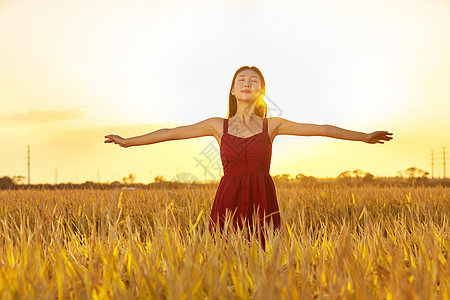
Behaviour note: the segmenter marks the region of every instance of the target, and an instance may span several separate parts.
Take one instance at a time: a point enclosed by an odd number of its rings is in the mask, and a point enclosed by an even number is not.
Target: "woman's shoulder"
[[[226,119],[225,118],[217,117],[210,117],[212,118],[205,119],[204,122],[207,122],[211,124],[215,124],[224,123],[222,122]]]
[[[212,117],[205,120],[205,122],[206,122],[211,126],[218,132],[219,132],[222,130],[225,118],[219,117]]]
[[[285,119],[278,117],[268,117],[266,118],[268,123],[276,125],[281,124]]]
[[[267,118],[268,127],[271,132],[278,132],[278,130],[282,124],[286,121],[286,119],[279,117],[271,117]]]

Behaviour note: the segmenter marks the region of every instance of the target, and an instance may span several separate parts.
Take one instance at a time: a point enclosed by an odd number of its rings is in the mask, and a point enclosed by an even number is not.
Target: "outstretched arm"
[[[128,138],[123,138],[117,135],[106,135],[105,138],[106,138],[105,143],[114,143],[126,148],[132,146],[136,146],[152,144],[165,141],[184,139],[206,136],[214,136],[215,129],[214,124],[218,118],[210,118],[203,121],[199,122],[195,124],[173,128],[168,128],[160,129],[150,133],[144,135]]]
[[[273,118],[275,127],[275,135],[286,135],[309,136],[322,136],[346,140],[361,141],[372,144],[379,143],[383,144],[384,142],[392,139],[392,133],[385,131],[377,131],[369,134],[355,131],[348,130],[330,125],[322,125],[299,123],[293,122],[282,118]]]

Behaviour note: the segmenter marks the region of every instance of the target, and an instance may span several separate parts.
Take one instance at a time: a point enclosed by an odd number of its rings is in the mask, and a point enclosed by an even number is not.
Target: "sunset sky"
[[[447,147],[447,162],[450,158],[450,0],[371,1],[255,1],[114,1],[0,0],[0,176],[27,176],[27,145],[31,146],[31,183],[57,182],[114,181],[134,172],[137,181],[147,183],[160,174],[170,180],[178,173],[189,173],[204,180],[204,168],[197,163],[205,159],[202,153],[211,147],[218,152],[218,144],[212,136],[124,149],[104,142],[104,135],[112,133],[127,137],[147,133],[158,129],[193,124],[210,117],[226,117],[230,84],[235,71],[243,65],[257,66],[265,77],[270,116],[278,116],[301,123],[329,124],[358,131],[389,130],[395,138],[387,144],[377,145],[315,137],[279,136],[274,139],[271,174],[303,174],[321,177],[336,177],[341,171],[359,169],[377,176],[394,176],[399,171],[415,166],[431,173],[431,149],[435,154],[434,177],[443,177],[443,147]],[[208,168],[207,179],[220,179],[219,173]],[[222,164],[217,156],[209,166]]]

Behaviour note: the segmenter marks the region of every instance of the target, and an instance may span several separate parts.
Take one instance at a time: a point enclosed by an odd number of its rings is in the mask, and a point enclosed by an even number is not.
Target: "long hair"
[[[265,101],[265,93],[266,95],[265,86],[265,81],[263,76],[261,72],[257,67],[253,66],[251,67],[247,66],[243,66],[236,71],[233,78],[229,94],[229,104],[227,118],[231,118],[236,114],[237,110],[237,101],[235,96],[231,92],[234,86],[236,78],[239,72],[248,69],[255,71],[259,75],[261,83],[261,94],[256,101],[255,114],[263,118],[267,117],[267,105]]]

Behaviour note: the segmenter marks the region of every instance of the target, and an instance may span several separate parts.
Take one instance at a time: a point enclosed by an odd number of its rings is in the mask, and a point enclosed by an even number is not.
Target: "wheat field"
[[[209,214],[216,189],[215,185],[197,188],[188,186],[178,189],[92,190],[0,190],[0,299],[225,299],[450,299],[449,226],[450,205],[447,196],[449,189],[442,187],[350,187],[337,184],[325,186],[279,186],[277,192],[282,220],[281,231],[267,236],[264,252],[258,239],[243,232],[231,232],[225,237],[218,235],[212,237],[208,230]]]

